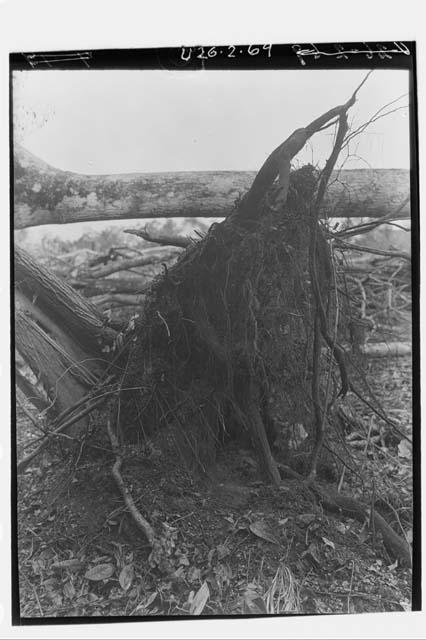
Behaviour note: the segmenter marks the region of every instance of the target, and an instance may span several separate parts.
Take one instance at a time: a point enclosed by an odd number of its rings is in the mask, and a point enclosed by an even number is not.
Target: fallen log
[[[125,271],[143,266],[165,262],[177,256],[179,252],[177,248],[169,247],[168,248],[154,247],[143,252],[144,253],[136,258],[124,259],[105,266],[97,267],[89,271],[90,275],[95,278],[101,278],[121,271]]]
[[[117,174],[113,175],[85,175],[56,169],[35,156],[18,144],[14,144],[14,221],[15,229],[38,225],[104,220],[185,217],[227,218],[235,209],[236,201],[249,190],[256,175],[254,171],[219,171]],[[321,207],[321,216],[326,217],[361,217],[382,218],[406,201],[400,212],[400,218],[410,217],[410,206],[408,198],[410,191],[410,175],[408,170],[398,169],[357,169],[334,172],[331,176],[328,192]]]
[[[383,342],[379,343],[372,343],[359,346],[362,354],[368,357],[399,357],[412,355],[412,345],[407,342]]]
[[[95,303],[97,306],[102,307],[106,305],[109,306],[137,306],[141,307],[144,303],[145,299],[145,295],[122,294],[118,294],[108,293],[109,294],[95,296],[91,297],[91,302]]]
[[[50,330],[53,323],[57,325],[55,332],[60,331],[65,334],[88,353],[94,353],[98,355],[100,350],[99,343],[104,340],[112,341],[115,336],[115,332],[106,326],[104,321],[95,306],[81,296],[61,279],[57,277],[48,269],[39,263],[29,254],[20,247],[15,245],[14,257],[15,275],[15,283],[16,289],[22,297],[27,299],[30,306],[46,319],[50,320],[48,329]]]
[[[88,298],[92,298],[95,296],[108,294],[139,294],[144,292],[151,279],[147,276],[145,277],[109,278],[92,278],[85,276],[84,278],[72,279],[67,280],[68,284]]]

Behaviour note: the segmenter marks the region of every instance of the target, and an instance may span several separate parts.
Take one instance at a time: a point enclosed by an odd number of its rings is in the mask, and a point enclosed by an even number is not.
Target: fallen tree
[[[56,305],[49,307],[51,282],[46,273],[29,268],[25,256],[17,258],[38,293],[35,300],[29,294],[28,280],[21,279],[21,293],[42,311],[62,317],[69,327],[72,341],[82,344],[78,335],[88,330],[90,336],[83,336],[89,348],[100,356],[93,359],[100,363],[99,376],[93,388],[108,374],[106,386],[98,395],[116,398],[108,432],[117,463],[114,466],[114,477],[138,525],[147,532],[150,543],[154,543],[153,530],[143,517],[141,520],[121,476],[120,439],[125,441],[158,438],[182,457],[182,462],[195,472],[200,469],[209,472],[217,450],[224,442],[234,439],[247,442],[257,454],[265,476],[278,486],[282,480],[273,449],[276,425],[279,420],[289,425],[302,422],[308,434],[305,456],[306,485],[319,493],[325,506],[337,507],[366,517],[365,506],[354,507],[345,497],[332,495],[316,481],[325,435],[333,423],[335,409],[349,391],[357,392],[349,376],[349,357],[339,339],[339,299],[334,257],[320,218],[324,216],[327,188],[333,180],[334,167],[348,131],[347,112],[355,101],[357,90],[346,103],[331,109],[305,127],[297,130],[269,155],[247,193],[228,209],[225,221],[213,225],[205,238],[190,244],[173,265],[165,269],[145,293],[144,304],[126,331],[118,333],[106,325],[94,307],[86,307],[76,292],[58,286],[63,298],[56,297]],[[44,169],[44,183],[34,164],[17,174],[16,209],[20,225],[52,222],[58,215],[61,222],[88,219],[105,219],[110,209],[95,190],[96,176],[80,183],[72,175],[59,180],[48,167]],[[322,173],[310,165],[291,172],[291,160],[315,133],[330,125],[337,125],[334,148]],[[121,207],[121,215],[140,218],[144,195],[133,201],[123,184],[137,186],[130,178],[120,184],[125,191],[111,193],[116,205],[114,216]],[[81,390],[81,397],[55,425],[55,435],[81,418],[81,402],[86,403],[86,415],[98,400]],[[410,556],[408,546],[397,536],[390,535],[385,522],[372,517],[378,530],[380,528],[392,551],[406,562]],[[190,184],[184,194],[197,216],[218,214],[207,193],[201,202],[194,199]],[[336,211],[370,216],[366,198],[360,208],[350,203]],[[179,196],[172,198],[174,210],[149,205],[149,217],[179,210]],[[69,301],[73,298],[80,312],[70,319]],[[117,270],[107,265],[99,267],[99,275],[106,276]],[[381,199],[381,215],[389,215],[389,201],[385,208]],[[74,211],[70,217],[63,215],[67,206]],[[55,332],[46,322],[45,332]]]
[[[14,223],[16,229],[37,225],[103,220],[185,217],[225,218],[235,211],[236,202],[250,187],[256,176],[255,172],[227,171],[159,173],[92,176],[63,171],[50,166],[16,143],[14,153]],[[404,203],[399,213],[399,218],[410,217],[409,193],[411,188],[409,170],[386,169],[359,169],[355,170],[340,170],[331,176],[329,188],[321,205],[320,217],[339,216],[381,218]]]

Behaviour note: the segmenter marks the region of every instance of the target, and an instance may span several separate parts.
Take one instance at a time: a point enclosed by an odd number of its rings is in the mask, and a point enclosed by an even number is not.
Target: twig
[[[58,436],[65,430],[104,402],[104,398],[102,398],[90,405],[68,420],[58,427],[53,431],[46,433],[44,437],[47,441],[42,442],[37,449],[20,461],[17,465],[17,473],[23,473],[33,459],[42,452],[50,438]]]
[[[358,398],[362,402],[367,406],[379,417],[396,431],[400,436],[406,440],[412,445],[412,439],[405,434],[397,427],[393,421],[388,418],[385,414],[380,411],[370,402],[355,388],[352,382],[350,385],[350,389]]]
[[[408,253],[404,252],[388,251],[367,247],[346,242],[340,239],[336,239],[336,243],[338,247],[363,253],[367,253],[384,256],[405,259],[403,260],[411,261],[411,257]]]
[[[346,237],[366,233],[383,224],[390,224],[393,220],[410,219],[410,216],[406,215],[401,217],[400,213],[410,201],[410,196],[407,196],[397,208],[389,214],[379,219],[344,229],[333,234],[334,237]]]
[[[124,501],[133,519],[138,527],[146,537],[151,546],[153,546],[155,539],[155,534],[153,529],[149,523],[141,514],[137,508],[128,488],[126,486],[120,472],[123,460],[119,444],[117,437],[113,431],[109,418],[107,421],[107,429],[114,455],[117,457],[112,468],[112,474],[117,485],[122,495]]]

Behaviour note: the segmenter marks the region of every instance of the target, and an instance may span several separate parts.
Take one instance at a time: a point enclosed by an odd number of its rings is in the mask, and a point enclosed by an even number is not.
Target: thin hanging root
[[[130,514],[138,527],[146,537],[151,546],[153,546],[155,541],[155,534],[153,529],[147,520],[142,515],[137,508],[129,490],[128,489],[125,484],[121,474],[121,468],[123,460],[119,443],[117,437],[113,431],[109,418],[107,421],[107,429],[113,451],[116,457],[115,463],[112,468],[112,475],[121,493],[126,506],[129,510]]]
[[[309,478],[314,479],[317,473],[317,467],[319,458],[323,444],[324,438],[324,422],[320,399],[319,385],[321,344],[320,339],[320,323],[318,311],[315,318],[314,333],[313,360],[312,389],[312,398],[314,407],[315,421],[315,430],[316,428],[314,449],[312,454]]]

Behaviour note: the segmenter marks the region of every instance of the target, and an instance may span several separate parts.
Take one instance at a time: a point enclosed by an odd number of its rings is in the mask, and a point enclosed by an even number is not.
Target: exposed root
[[[121,474],[121,468],[123,460],[118,439],[111,426],[111,422],[108,418],[107,423],[107,429],[113,451],[116,457],[115,463],[112,468],[112,474],[131,516],[139,529],[140,529],[152,547],[154,545],[156,537],[153,529],[147,520],[145,519],[137,508],[129,490],[125,484]]]
[[[354,518],[361,522],[370,521],[370,527],[376,534],[380,532],[383,538],[383,542],[391,556],[396,559],[402,564],[411,567],[412,563],[412,558],[410,548],[406,541],[394,531],[382,516],[374,509],[372,509],[356,499],[326,490],[316,483],[313,487],[319,494],[322,505],[328,510],[334,512],[339,512]]]
[[[383,536],[383,541],[390,555],[405,566],[412,567],[412,556],[410,547],[404,539],[396,533],[383,517],[378,513],[376,509],[369,507],[353,497],[345,496],[324,487],[311,479],[306,479],[285,464],[279,464],[280,469],[287,475],[298,480],[313,492],[319,499],[323,507],[328,511],[334,513],[340,513],[350,517],[354,518],[363,524],[368,521],[370,529],[376,534],[379,532]]]

